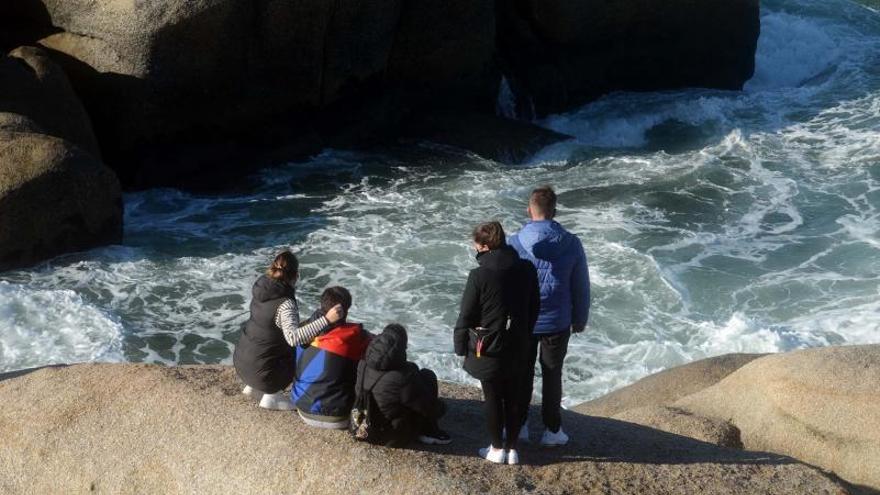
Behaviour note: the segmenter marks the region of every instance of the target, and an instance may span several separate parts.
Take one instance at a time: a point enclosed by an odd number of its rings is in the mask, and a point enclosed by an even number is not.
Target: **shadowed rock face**
[[[18,0],[14,6],[2,6],[17,29],[6,34],[21,43],[41,43],[63,64],[92,117],[104,156],[128,186],[185,185],[198,173],[258,161],[261,149],[286,146],[303,154],[325,145],[346,147],[392,141],[410,128],[410,123],[434,112],[493,115],[503,68],[529,115],[532,101],[538,114],[568,109],[616,89],[650,90],[686,86],[737,88],[751,75],[758,24],[757,0],[658,3],[648,0],[617,2],[594,1],[386,0],[196,0]],[[213,159],[209,150],[184,177],[173,157],[184,146],[196,153],[218,144],[225,146],[221,159]]]
[[[758,0],[716,0],[659,2],[652,0],[611,1],[607,0],[511,0],[497,3],[499,52],[503,68],[519,98],[518,107],[525,112],[533,110],[537,116],[564,111],[585,103],[611,91],[625,90],[642,91],[688,87],[703,87],[739,90],[754,73],[754,57],[760,28]]]
[[[47,368],[0,377],[0,469],[0,487],[9,492],[190,493],[402,493],[726,493],[835,494],[847,491],[815,469],[781,456],[721,448],[706,443],[625,422],[565,412],[564,420],[573,441],[567,446],[550,450],[524,446],[520,450],[523,466],[498,466],[477,458],[476,449],[486,445],[479,389],[443,384],[440,389],[450,408],[441,424],[455,439],[450,446],[415,446],[410,450],[394,450],[355,443],[345,432],[308,429],[293,413],[262,410],[240,393],[240,386],[231,367],[205,366],[167,368],[149,365],[91,365]]]
[[[40,50],[33,47],[21,47],[0,58],[0,271],[34,263],[59,254],[122,241],[122,202],[120,186],[113,172],[101,163],[98,146],[88,118],[61,69]]]

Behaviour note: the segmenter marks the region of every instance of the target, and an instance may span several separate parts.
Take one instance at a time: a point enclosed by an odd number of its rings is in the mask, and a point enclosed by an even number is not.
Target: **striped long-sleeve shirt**
[[[286,299],[277,309],[275,317],[275,323],[281,329],[288,344],[294,347],[311,343],[320,333],[327,329],[330,325],[326,317],[322,316],[316,320],[301,326],[300,321],[297,304],[295,299]]]

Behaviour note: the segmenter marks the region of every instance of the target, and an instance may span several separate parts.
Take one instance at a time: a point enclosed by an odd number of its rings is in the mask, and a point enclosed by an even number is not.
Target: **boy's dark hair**
[[[556,213],[557,196],[552,187],[548,185],[544,185],[533,190],[530,196],[529,203],[535,213],[542,215],[548,218],[553,218]]]
[[[320,298],[321,312],[325,313],[338,304],[341,304],[346,314],[352,305],[352,297],[350,293],[346,288],[338,286],[333,286],[324,290]]]
[[[493,250],[501,247],[507,242],[503,228],[500,223],[495,221],[480,224],[475,227],[473,233],[473,239],[476,243],[488,246],[490,250]]]

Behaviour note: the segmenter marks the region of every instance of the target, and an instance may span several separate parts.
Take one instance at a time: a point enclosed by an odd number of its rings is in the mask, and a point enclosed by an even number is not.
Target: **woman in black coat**
[[[538,316],[540,305],[540,295],[536,270],[532,264],[519,258],[516,252],[507,245],[503,228],[497,221],[478,225],[473,232],[473,240],[479,266],[470,272],[462,299],[460,312],[454,333],[455,354],[465,357],[464,368],[469,374],[480,381],[483,390],[488,428],[492,445],[479,451],[481,456],[494,463],[518,464],[519,460],[516,449],[519,433],[527,405],[524,400],[528,376],[528,343]],[[506,429],[506,438],[502,439],[502,431]]]

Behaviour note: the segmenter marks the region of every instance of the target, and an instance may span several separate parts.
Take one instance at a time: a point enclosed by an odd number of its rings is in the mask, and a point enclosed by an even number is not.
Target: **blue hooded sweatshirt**
[[[534,264],[538,272],[541,298],[540,311],[537,323],[534,329],[534,334],[545,334],[556,333],[568,330],[572,325],[581,326],[587,324],[590,301],[590,289],[587,259],[581,241],[574,235],[565,230],[558,222],[550,220],[528,222],[520,232],[509,237],[508,242],[518,253],[520,257]]]

